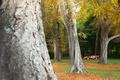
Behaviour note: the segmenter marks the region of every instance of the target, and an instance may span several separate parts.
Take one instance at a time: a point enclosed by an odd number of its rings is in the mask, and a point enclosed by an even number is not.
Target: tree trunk
[[[90,47],[87,46],[85,49],[83,56],[84,57],[85,57],[87,52],[88,52],[88,48]],[[86,44],[88,45],[88,43]]]
[[[111,40],[116,38],[120,36],[120,34],[113,36],[109,38],[108,39],[108,35],[111,29],[109,28],[107,28],[104,26],[105,27],[101,26],[101,46],[100,55],[100,59],[98,63],[101,64],[109,64],[108,59],[107,61],[108,50],[107,52],[108,48],[108,45]]]
[[[59,44],[58,49],[59,51],[58,50],[59,54],[59,59],[60,61],[63,57],[61,50],[61,43],[60,30],[60,25],[58,21],[57,24],[58,28],[57,26],[58,38],[58,44]]]
[[[108,20],[107,19],[105,20],[101,18],[103,16],[99,15],[99,19],[101,26],[101,46],[100,55],[100,59],[98,63],[101,64],[108,64],[107,58],[108,52],[107,51],[109,42],[113,39],[114,39],[120,36],[120,34],[113,36],[109,38],[108,39],[109,32],[110,32],[112,28],[110,24],[107,23]]]
[[[59,43],[59,35],[61,34],[59,32],[60,32],[58,29],[59,29],[59,22],[57,22],[58,21],[57,19],[56,16],[58,13],[55,13],[59,11],[56,11],[56,9],[55,6],[54,6],[54,22],[53,23],[54,24],[54,29],[52,30],[49,21],[48,21],[48,17],[49,15],[47,15],[44,9],[45,9],[45,6],[44,5],[45,5],[45,1],[44,0],[42,0],[42,3],[41,4],[43,5],[41,7],[42,7],[42,13],[43,13],[43,16],[42,16],[45,23],[47,24],[47,28],[49,31],[52,37],[53,40],[53,45],[54,45],[54,59],[55,61],[60,61],[60,58],[62,58],[60,56],[62,56],[60,55],[62,53],[60,52],[60,45],[59,45],[60,43]],[[54,5],[55,5],[55,4]]]
[[[118,4],[120,8],[120,0],[118,0]]]
[[[101,26],[101,46],[100,55],[100,59],[98,63],[101,64],[108,64],[107,58],[107,54],[108,44],[109,43],[108,38],[109,33],[111,30],[112,29],[108,26],[107,22],[104,22],[106,21],[101,18],[102,16],[100,14],[99,19]]]
[[[55,21],[54,20],[54,25],[55,27],[56,25],[57,29],[54,27],[54,35],[53,39],[54,43],[54,56],[55,54],[54,59],[56,61],[60,61],[61,56],[60,45],[60,33],[59,29],[60,25],[59,27],[59,22]]]
[[[101,29],[101,48],[100,55],[100,59],[98,63],[101,64],[108,64],[107,58],[107,54],[108,44],[108,35],[105,31],[104,33],[104,30]]]
[[[84,67],[81,55],[80,47],[77,34],[77,29],[75,25],[74,24],[74,29],[71,30],[73,35],[72,39],[71,43],[72,41],[72,48],[73,52],[71,54],[72,68],[70,69],[70,73],[71,73],[76,70],[77,70],[77,73],[81,72],[82,73],[84,72],[82,71],[88,72],[86,68]]]
[[[63,0],[61,0],[59,1],[60,13],[61,15],[65,26],[67,30],[69,43],[69,53],[71,56],[72,68],[70,69],[70,73],[76,70],[77,70],[78,74],[79,72],[83,73],[83,70],[87,72],[88,72],[84,66],[83,63],[82,59],[81,54],[79,43],[77,34],[76,21],[75,13],[74,6],[74,2],[71,0],[67,0],[68,8],[68,15],[66,12],[65,4]]]
[[[102,15],[99,15],[99,19],[101,26],[101,48],[100,55],[100,59],[98,63],[103,64],[108,64],[107,58],[107,54],[108,44],[111,40],[120,36],[120,34],[113,36],[109,38],[108,37],[109,33],[111,30],[113,25],[112,25],[109,23],[109,19],[108,18],[102,19]],[[100,0],[99,1],[100,6],[102,6],[102,1]],[[110,0],[106,1],[108,0],[105,1],[107,2]],[[107,13],[106,15],[108,15]],[[119,4],[119,1],[118,2]]]
[[[54,47],[54,60],[56,61],[60,61],[59,55],[60,57],[59,52],[59,48],[58,44],[59,46],[57,39],[57,37],[56,37],[53,39],[54,43],[53,41]]]
[[[57,80],[57,79],[53,71],[51,63],[46,45],[44,33],[41,16],[40,3],[41,3],[40,0],[33,0],[35,1],[29,0],[30,1],[26,0],[1,0],[3,1],[1,6],[0,9],[0,51],[0,79],[3,80]]]
[[[99,38],[100,28],[99,26],[96,34],[96,35],[95,48],[95,55],[99,53],[98,52],[99,46],[98,48],[99,44]]]

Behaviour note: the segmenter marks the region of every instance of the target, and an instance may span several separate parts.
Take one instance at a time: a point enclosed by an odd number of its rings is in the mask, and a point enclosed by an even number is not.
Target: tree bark
[[[53,39],[54,43],[53,41],[54,47],[54,60],[56,61],[60,61],[59,55],[60,57],[59,50],[59,46],[58,39],[56,37]]]
[[[107,58],[107,54],[108,44],[108,32],[105,32],[104,28],[101,28],[101,48],[100,55],[100,59],[98,63],[101,64],[108,64]]]
[[[58,21],[57,24],[58,28],[57,26],[58,38],[58,44],[59,44],[58,49],[59,51],[58,50],[59,54],[59,59],[60,61],[63,57],[61,50],[61,43],[60,30],[60,23]]]
[[[101,46],[100,55],[100,59],[98,63],[101,64],[109,64],[108,59],[107,61],[108,50],[107,52],[108,48],[108,45],[111,40],[116,38],[120,36],[120,34],[113,36],[109,38],[108,37],[110,30],[111,32],[112,27],[107,23],[107,19],[105,20],[101,19],[101,16],[99,16],[99,20],[101,25]]]
[[[3,80],[57,80],[57,79],[53,71],[51,63],[46,45],[44,32],[42,22],[41,16],[42,18],[40,7],[40,0],[17,0],[1,0],[3,1],[1,6],[0,9],[0,51],[0,79]]]
[[[61,15],[65,26],[67,30],[69,43],[69,53],[71,56],[72,68],[70,69],[70,73],[76,70],[77,70],[78,74],[79,72],[83,73],[83,71],[84,71],[88,72],[84,66],[83,63],[82,59],[81,54],[79,43],[77,33],[76,20],[74,6],[74,2],[71,0],[67,0],[68,14],[66,12],[65,4],[63,0],[61,0],[59,1],[60,13]]]

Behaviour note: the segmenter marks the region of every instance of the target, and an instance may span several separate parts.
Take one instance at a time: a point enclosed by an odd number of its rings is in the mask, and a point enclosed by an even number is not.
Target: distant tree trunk
[[[85,58],[87,51],[88,53],[88,47],[85,48],[84,56]]]
[[[107,54],[108,44],[108,34],[110,30],[109,31],[109,27],[106,31],[105,28],[105,26],[101,26],[101,44],[100,57],[99,63],[102,64],[108,64],[107,58]]]
[[[59,27],[60,27],[59,22],[56,21],[54,21],[54,26],[56,26],[56,28],[54,27],[54,37],[53,37],[53,41],[54,41],[54,54],[55,56],[54,56],[54,59],[55,61],[60,61],[61,60],[61,51],[60,51],[60,39],[59,39],[60,38],[60,31],[59,31]],[[58,28],[56,29],[56,28]]]
[[[56,61],[60,61],[59,55],[60,57],[59,51],[59,47],[58,38],[56,37],[54,38],[53,38],[54,50],[54,60]]]
[[[41,16],[40,3],[41,3],[40,0],[33,0],[35,1],[29,0],[1,0],[3,1],[1,6],[0,9],[0,80],[57,80],[57,79],[53,71],[51,63],[46,45],[44,33]]]
[[[116,38],[120,36],[120,34],[113,36],[109,38],[108,37],[109,33],[111,30],[111,26],[108,25],[110,24],[106,24],[108,23],[104,21],[106,20],[102,20],[100,16],[99,19],[101,26],[101,46],[100,55],[100,59],[98,63],[101,64],[108,64],[107,56],[108,54],[108,50],[107,52],[108,48],[108,45],[111,40]]]
[[[63,57],[61,50],[61,43],[60,30],[60,24],[61,23],[57,22],[57,26],[58,26],[57,30],[58,34],[58,41],[59,47],[58,45],[59,49],[58,48],[59,51],[59,59],[61,60]]]
[[[61,56],[60,58],[61,54],[60,56],[61,53],[59,49],[60,49],[60,46],[59,43],[60,45],[59,40],[59,36],[60,34],[58,30],[59,26],[59,22],[56,21],[58,21],[56,17],[54,17],[54,23],[53,21],[54,27],[54,29],[52,30],[49,22],[48,21],[48,16],[50,16],[46,14],[44,8],[45,8],[44,3],[45,5],[44,0],[42,0],[42,1],[41,5],[42,4],[41,8],[42,6],[43,19],[46,24],[47,24],[47,28],[48,28],[53,40],[54,50],[54,60],[56,61],[60,61]],[[56,16],[56,13],[54,13],[54,16]],[[56,9],[57,8],[54,9],[55,11]],[[56,11],[56,12],[57,12],[58,11]]]
[[[118,0],[118,4],[120,8],[120,0]]]
[[[84,71],[88,72],[84,66],[83,63],[82,59],[81,54],[79,43],[77,33],[76,20],[74,8],[74,2],[71,0],[67,0],[68,8],[68,14],[66,14],[66,10],[64,1],[62,0],[58,1],[60,2],[59,5],[60,9],[60,13],[62,17],[64,24],[67,30],[69,43],[69,53],[71,56],[72,68],[70,69],[70,73],[76,70],[77,70],[78,74],[79,72],[83,73],[83,71]]]
[[[93,56],[94,54],[94,48],[95,50],[93,43],[91,45],[91,52]]]
[[[99,38],[100,28],[99,26],[96,34],[96,35],[95,48],[95,55],[98,54],[99,44]]]

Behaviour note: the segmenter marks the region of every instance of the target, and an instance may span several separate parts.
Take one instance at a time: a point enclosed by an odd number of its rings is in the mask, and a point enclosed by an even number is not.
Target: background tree
[[[61,46],[60,41],[60,28],[59,15],[57,1],[55,0],[44,0],[46,1],[42,1],[42,11],[44,15],[43,14],[44,26],[46,26],[45,30],[46,29],[50,29],[46,31],[49,31],[52,37],[52,41],[53,39],[52,43],[53,41],[53,45],[52,45],[54,49],[54,60],[56,61],[60,61],[61,57],[62,52],[61,54],[60,44]],[[45,5],[47,6],[44,6]]]
[[[100,5],[95,12],[96,12],[96,16],[100,19],[99,20],[101,27],[101,45],[100,58],[99,63],[102,64],[108,64],[107,58],[107,54],[108,44],[111,40],[120,36],[119,31],[119,21],[120,23],[119,17],[120,19],[119,13],[119,9],[117,0],[113,0],[105,1],[104,2],[99,0],[99,5]],[[109,35],[112,31],[113,34],[114,35],[109,37]]]
[[[93,23],[94,21],[94,24],[96,20],[97,25],[94,26],[98,26],[98,30],[100,34],[101,33],[101,36],[99,36],[99,34],[96,34],[96,42],[98,40],[102,41],[101,42],[100,44],[101,46],[100,50],[101,54],[101,57],[99,63],[103,63],[105,64],[109,63],[107,61],[107,49],[109,41],[110,41],[115,38],[118,37],[119,37],[119,21],[120,23],[119,19],[120,15],[119,17],[119,13],[118,0],[113,0],[111,1],[109,0],[110,1],[106,0],[108,1],[102,0],[104,1],[100,0],[95,1],[97,0],[90,1],[88,0],[86,4],[84,1],[83,5],[84,7],[79,10],[83,10],[81,9],[85,10],[87,10],[83,12],[87,12],[88,16],[90,14],[90,10],[94,15],[92,15],[96,18],[95,19],[92,23],[92,24],[89,25],[92,25]],[[101,39],[102,40],[98,39],[97,38],[97,37],[98,35]],[[85,24],[87,23],[82,23]],[[84,15],[83,16],[84,18]],[[86,16],[85,17],[86,19]],[[97,42],[96,43],[97,45]],[[98,43],[99,45],[99,42]],[[96,50],[96,47],[95,48]]]
[[[60,12],[63,22],[67,30],[69,43],[69,53],[71,56],[72,68],[70,69],[70,73],[76,70],[77,70],[79,74],[79,72],[83,73],[83,71],[84,71],[88,72],[84,66],[83,63],[81,55],[80,47],[79,44],[77,32],[76,21],[75,11],[74,6],[75,8],[74,1],[72,0],[66,0],[66,2],[65,2],[62,0],[59,1]],[[65,4],[66,3],[68,4]]]
[[[45,38],[43,30],[42,20],[41,17],[42,17],[40,7],[41,0],[33,0],[35,1],[29,0],[2,0],[2,4],[0,8],[0,50],[0,79],[3,80],[48,80],[52,79],[53,80],[57,80],[57,79],[53,71],[51,63],[46,45]]]

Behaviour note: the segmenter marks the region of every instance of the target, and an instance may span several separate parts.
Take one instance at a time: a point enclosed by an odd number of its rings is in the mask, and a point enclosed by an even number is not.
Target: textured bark
[[[82,59],[81,54],[79,43],[77,34],[76,21],[75,12],[74,8],[74,4],[73,0],[67,0],[68,14],[66,13],[66,9],[65,5],[64,0],[60,0],[59,2],[60,12],[61,15],[65,26],[67,30],[69,43],[69,53],[71,56],[72,68],[70,69],[70,73],[76,70],[77,70],[78,74],[79,72],[83,73],[83,71],[84,71],[88,72],[84,66],[83,63]]]
[[[54,60],[56,61],[60,61],[59,55],[60,57],[59,52],[59,44],[57,40],[57,38],[55,38],[53,39],[54,43],[53,41],[54,47]]]
[[[101,18],[104,16],[100,15],[99,16],[99,20],[101,27],[101,46],[100,55],[100,59],[98,63],[103,64],[108,64],[107,58],[108,50],[107,52],[109,42],[113,39],[114,39],[120,36],[120,34],[113,36],[109,38],[108,37],[109,33],[112,29],[112,26],[114,25],[110,24],[109,18],[103,19]],[[103,2],[100,0],[99,1],[99,5],[102,6]],[[106,2],[110,2],[112,0],[105,0]],[[108,15],[110,14],[105,14]],[[119,4],[119,1],[118,2]]]
[[[51,63],[46,45],[44,33],[41,16],[40,3],[41,3],[40,0],[2,0],[3,2],[0,8],[0,50],[0,79],[3,80],[57,80],[57,79],[53,71]]]
[[[101,46],[100,55],[100,59],[98,63],[103,64],[108,64],[107,57],[107,53],[108,55],[107,51],[108,47],[108,39],[109,27],[106,31],[105,29],[105,25],[101,27]]]
[[[113,36],[109,38],[108,39],[108,35],[111,29],[109,28],[105,28],[105,24],[104,27],[101,27],[101,46],[100,55],[100,59],[98,63],[101,64],[109,64],[108,59],[107,61],[108,50],[107,52],[108,48],[108,45],[111,40],[116,38],[120,36],[120,34]]]

